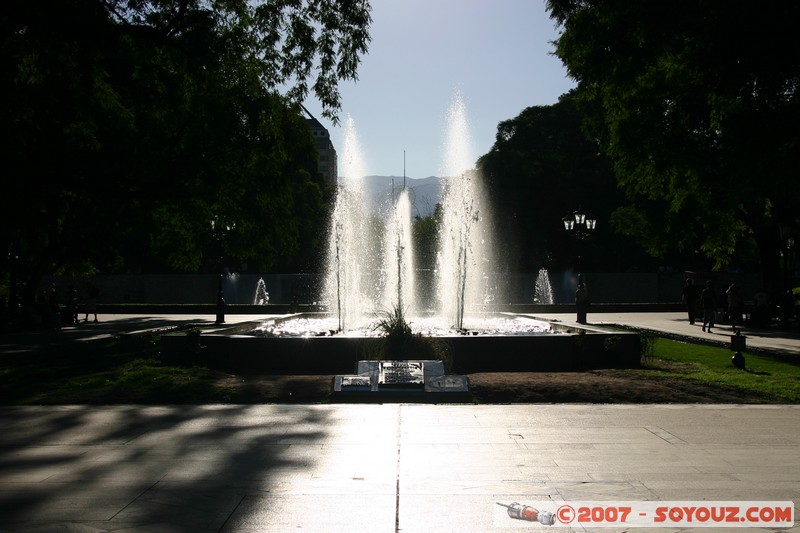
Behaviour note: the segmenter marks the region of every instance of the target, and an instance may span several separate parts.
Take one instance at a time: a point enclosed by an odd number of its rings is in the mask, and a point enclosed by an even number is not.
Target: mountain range
[[[433,214],[436,204],[442,202],[442,192],[443,182],[442,178],[433,176],[419,179],[394,176],[373,176],[363,177],[365,202],[372,211],[382,215],[387,214],[391,204],[390,200],[396,196],[402,188],[405,180],[405,185],[409,188],[412,207],[412,217],[425,217]]]

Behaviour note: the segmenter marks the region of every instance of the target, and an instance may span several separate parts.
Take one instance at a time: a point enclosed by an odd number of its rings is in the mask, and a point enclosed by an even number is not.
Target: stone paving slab
[[[354,531],[384,532],[471,531],[517,531],[524,523],[509,519],[497,502],[527,501],[766,500],[800,502],[800,406],[694,405],[499,405],[343,405],[85,406],[0,408],[0,531],[106,531],[145,532]],[[652,528],[660,532],[679,529]]]

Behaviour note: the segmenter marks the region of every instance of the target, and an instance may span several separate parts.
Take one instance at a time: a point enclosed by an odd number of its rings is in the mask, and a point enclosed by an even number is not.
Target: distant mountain
[[[421,179],[405,178],[405,182],[410,191],[412,206],[412,216],[426,217],[433,213],[436,204],[442,202],[442,190],[443,180],[438,177],[433,176]],[[373,211],[382,215],[386,214],[391,204],[391,199],[399,193],[403,186],[404,178],[395,176],[368,176],[363,179],[365,200]]]

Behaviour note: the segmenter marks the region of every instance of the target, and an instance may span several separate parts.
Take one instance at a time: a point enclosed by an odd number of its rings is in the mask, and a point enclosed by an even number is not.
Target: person
[[[581,324],[587,324],[587,316],[589,305],[589,298],[587,286],[584,282],[579,282],[575,295],[575,300],[577,312],[577,322]]]
[[[66,317],[69,324],[78,324],[79,322],[78,311],[79,297],[77,289],[73,285],[69,285],[66,306]]]
[[[718,309],[719,313],[719,317],[723,323],[729,323],[730,319],[728,314],[727,295],[728,284],[723,286],[718,296],[717,301]]]
[[[735,282],[731,283],[726,292],[728,305],[728,312],[732,326],[733,333],[737,333],[737,326],[741,328],[743,320],[742,318],[744,302],[741,294],[740,287]]]
[[[48,326],[58,330],[60,330],[62,325],[61,316],[61,307],[58,300],[58,292],[55,283],[51,283],[47,292],[48,320]]]
[[[693,279],[687,277],[685,283],[682,293],[682,298],[687,310],[689,322],[692,326],[695,322],[695,315],[697,306],[698,294],[698,288],[694,284]]]
[[[87,296],[85,310],[85,318],[84,322],[88,322],[89,315],[92,314],[94,315],[94,323],[98,322],[97,313],[97,298],[99,295],[99,289],[89,280],[86,285],[87,289]]]
[[[780,323],[782,328],[789,328],[794,317],[795,313],[795,300],[793,291],[790,289],[784,292],[780,305]]]
[[[708,280],[705,287],[701,292],[700,297],[702,302],[703,316],[703,320],[702,331],[710,333],[712,332],[711,328],[715,326],[716,298],[712,280]]]

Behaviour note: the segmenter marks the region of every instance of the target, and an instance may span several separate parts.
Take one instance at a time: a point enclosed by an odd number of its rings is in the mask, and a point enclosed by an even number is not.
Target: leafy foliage
[[[496,249],[505,251],[504,261],[511,271],[535,271],[542,267],[558,269],[573,266],[573,257],[584,256],[583,266],[597,270],[627,270],[631,264],[641,264],[641,253],[613,233],[606,222],[614,209],[624,204],[624,197],[618,189],[609,160],[599,153],[597,145],[589,140],[581,129],[581,118],[572,95],[562,95],[557,105],[529,107],[512,119],[501,122],[498,126],[495,142],[490,151],[479,159],[478,166],[488,184],[497,226],[504,229],[496,234],[500,242]],[[561,218],[577,209],[583,209],[593,213],[600,221],[591,239],[585,242],[573,242],[565,233]]]
[[[549,0],[547,5],[553,19],[564,29],[557,41],[556,53],[578,84],[575,94],[591,134],[614,163],[615,172],[632,205],[615,215],[616,228],[644,242],[653,254],[661,254],[670,247],[702,251],[719,269],[733,261],[747,260],[746,251],[757,245],[762,266],[767,273],[777,270],[777,225],[780,221],[797,223],[800,183],[795,175],[800,164],[800,137],[795,126],[800,118],[800,67],[792,40],[800,15],[800,6],[795,2],[777,1],[764,4],[684,1],[676,2],[593,2],[586,0]]]
[[[311,92],[322,101],[326,116],[335,117],[340,105],[337,80],[354,79],[359,60],[369,41],[370,10],[368,1],[250,2],[243,0],[47,0],[40,2],[12,0],[0,19],[4,37],[0,45],[0,88],[5,96],[0,112],[5,127],[0,149],[11,184],[7,203],[0,214],[5,240],[18,251],[29,292],[44,274],[101,270],[150,271],[216,269],[220,255],[251,268],[288,267],[301,270],[314,263],[314,252],[325,221],[328,186],[316,171],[316,153],[306,124],[296,104]],[[237,228],[217,248],[209,222],[216,217]]]

